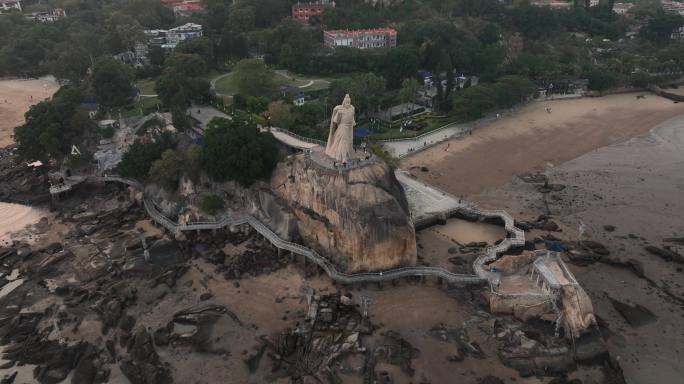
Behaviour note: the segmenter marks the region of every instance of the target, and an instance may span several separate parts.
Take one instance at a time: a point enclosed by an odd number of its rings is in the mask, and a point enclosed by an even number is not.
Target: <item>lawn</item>
[[[328,88],[330,84],[330,81],[326,79],[319,79],[311,78],[295,74],[292,74],[281,71],[275,72],[274,70],[273,75],[274,82],[278,87],[288,85],[299,87],[304,92],[313,92]],[[225,95],[234,95],[238,91],[235,83],[235,79],[233,75],[228,75],[218,80],[215,85],[215,88],[218,93]]]
[[[450,123],[455,122],[453,118],[439,117],[441,118],[427,118],[427,125],[422,129],[418,131],[406,130],[400,131],[399,127],[383,130],[382,133],[371,135],[371,139],[376,140],[398,139],[405,138],[411,138],[430,132]]]
[[[156,105],[160,104],[160,100],[156,97],[147,97],[145,98],[140,98],[140,100],[132,103],[126,106],[121,108],[119,111],[124,118],[136,116],[141,116],[141,109],[143,111],[150,109],[155,109]]]
[[[216,92],[225,95],[232,95],[236,93],[236,86],[234,77],[231,73],[219,79],[215,84],[215,88]]]
[[[136,81],[136,86],[142,95],[154,95],[156,94],[155,87],[155,81],[151,79],[141,79]]]

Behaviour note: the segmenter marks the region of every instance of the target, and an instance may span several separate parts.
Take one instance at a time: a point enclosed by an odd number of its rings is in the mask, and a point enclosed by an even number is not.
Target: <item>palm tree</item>
[[[414,78],[407,78],[402,81],[402,87],[400,93],[400,97],[402,101],[405,105],[409,105],[410,109],[409,112],[409,116],[412,112],[413,106],[413,102],[418,92],[419,86],[419,82]]]

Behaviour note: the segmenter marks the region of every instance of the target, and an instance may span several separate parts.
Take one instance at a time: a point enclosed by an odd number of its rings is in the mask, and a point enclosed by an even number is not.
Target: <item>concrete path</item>
[[[439,144],[454,137],[459,137],[467,135],[480,126],[485,125],[491,122],[505,117],[513,113],[526,105],[525,103],[507,110],[498,111],[480,119],[471,122],[461,123],[451,123],[432,131],[414,138],[385,140],[381,140],[383,147],[387,150],[394,156],[398,158],[403,158],[420,151]]]
[[[460,199],[436,188],[430,186],[418,180],[407,172],[399,170],[395,170],[395,176],[404,189],[409,205],[412,218],[416,220],[437,215],[437,214],[459,208],[466,208],[470,206]]]
[[[229,97],[233,98],[233,95],[225,94],[217,92],[215,87],[217,82],[226,77],[229,76],[233,75],[233,72],[229,72],[215,77],[210,80],[210,89],[218,96]]]
[[[272,130],[271,132],[276,139],[285,144],[291,147],[302,149],[310,149],[315,147],[320,144],[305,141],[291,135],[285,132],[278,130]]]

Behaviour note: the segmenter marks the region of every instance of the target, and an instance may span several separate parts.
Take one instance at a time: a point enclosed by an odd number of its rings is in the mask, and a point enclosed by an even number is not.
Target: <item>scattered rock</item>
[[[683,256],[666,246],[663,248],[652,246],[649,245],[643,248],[650,253],[655,255],[666,261],[670,261],[681,264],[684,264],[684,256]]]
[[[633,327],[637,328],[653,322],[657,320],[657,316],[645,307],[639,304],[633,304],[622,302],[609,296],[608,298],[615,309],[625,320],[629,324]]]

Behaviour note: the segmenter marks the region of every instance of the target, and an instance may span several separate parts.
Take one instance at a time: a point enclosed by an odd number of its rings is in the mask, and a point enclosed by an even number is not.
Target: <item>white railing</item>
[[[298,134],[292,132],[286,129],[275,127],[271,127],[269,128],[264,128],[267,129],[277,132],[281,132],[298,140],[310,143],[317,144],[324,146],[327,144],[323,141],[318,139],[310,138],[302,136]]]
[[[396,279],[414,276],[434,276],[442,279],[450,283],[471,284],[479,284],[487,282],[491,277],[492,272],[484,271],[482,266],[488,261],[496,259],[499,254],[508,250],[512,246],[524,245],[524,233],[513,226],[514,220],[505,211],[484,211],[472,208],[458,208],[449,210],[443,213],[448,215],[453,214],[459,209],[469,211],[488,218],[497,217],[503,220],[509,233],[513,234],[515,238],[507,238],[497,245],[488,247],[484,254],[477,258],[473,266],[476,275],[459,274],[453,273],[443,268],[424,266],[403,267],[379,272],[368,272],[349,274],[339,271],[333,263],[312,249],[283,239],[255,217],[248,215],[225,216],[220,220],[212,222],[198,222],[179,224],[166,217],[149,198],[144,198],[144,206],[148,214],[153,220],[173,233],[200,230],[217,230],[230,226],[249,225],[276,247],[303,256],[320,267],[334,280],[343,284],[349,284],[390,281]],[[101,178],[107,181],[119,182],[135,188],[142,188],[139,182],[114,175]]]

